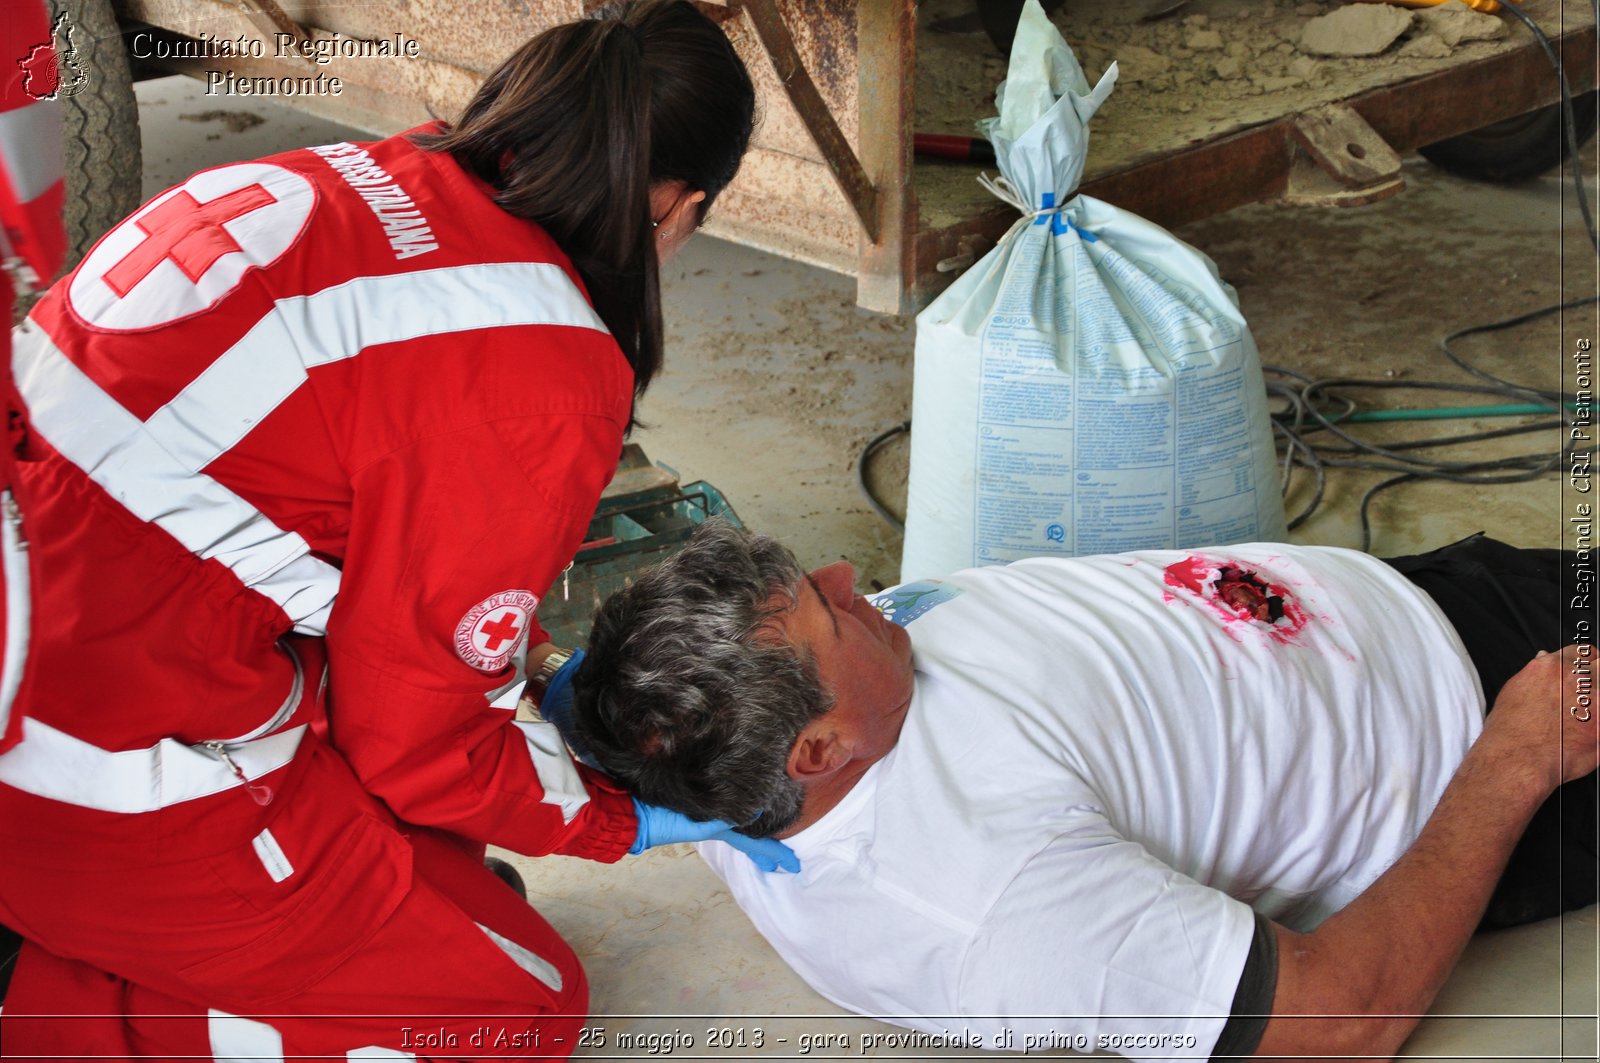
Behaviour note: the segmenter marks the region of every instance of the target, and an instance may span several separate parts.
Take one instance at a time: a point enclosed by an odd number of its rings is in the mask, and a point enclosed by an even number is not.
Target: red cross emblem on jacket
[[[508,590],[491,596],[476,605],[465,614],[455,630],[454,643],[458,656],[472,667],[488,672],[498,671],[506,666],[524,641],[539,599],[527,590]]]
[[[191,282],[197,282],[214,263],[225,254],[243,249],[222,224],[277,201],[261,184],[251,184],[201,204],[183,189],[131,222],[148,237],[103,274],[103,279],[119,297],[124,297],[162,262],[170,258]]]
[[[164,326],[212,309],[236,289],[250,270],[270,268],[291,248],[311,223],[317,200],[316,188],[303,175],[284,167],[261,163],[241,163],[204,171],[157,198],[105,235],[71,278],[67,296],[74,310],[89,324],[108,331],[140,331]]]

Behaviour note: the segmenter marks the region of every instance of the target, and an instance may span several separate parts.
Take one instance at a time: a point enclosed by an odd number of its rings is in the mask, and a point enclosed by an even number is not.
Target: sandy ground
[[[782,536],[812,565],[845,556],[857,563],[863,588],[895,581],[900,537],[865,506],[854,483],[854,463],[869,438],[909,416],[915,322],[856,309],[853,280],[701,237],[664,271],[669,341],[667,368],[640,411],[650,426],[636,436],[654,458],[722,489],[747,524]],[[1317,213],[1265,206],[1241,209],[1179,233],[1216,258],[1224,277],[1237,286],[1265,362],[1315,377],[1465,380],[1435,350],[1443,333],[1597,290],[1593,258],[1559,176],[1508,189],[1471,184],[1412,160],[1405,195],[1358,211]],[[639,1014],[769,1017],[767,1035],[888,1030],[866,1020],[846,1018],[806,988],[769,952],[696,857],[669,851],[603,871],[569,860],[521,861],[536,905],[574,942],[591,970],[595,1011],[628,1029],[690,1028],[703,1045],[709,1020],[648,1020]],[[1477,940],[1434,1011],[1464,1017],[1429,1020],[1407,1050],[1445,1059],[1532,1052],[1547,1058],[1593,1058],[1594,1021],[1558,1017],[1595,1012],[1595,909],[1561,920]],[[193,83],[165,80],[140,85],[149,195],[206,165],[354,135],[256,101],[234,101],[222,109],[196,95]],[[1406,552],[1482,529],[1525,545],[1557,545],[1566,505],[1559,477],[1505,488],[1411,485],[1386,495],[1375,511],[1377,553]],[[1517,331],[1462,344],[1485,368],[1522,382],[1557,385],[1576,340],[1598,334],[1593,307]],[[1372,476],[1339,473],[1317,513],[1293,534],[1297,541],[1355,545],[1354,502]],[[892,509],[904,505],[904,438],[883,448],[873,478]],[[1383,394],[1373,400],[1384,405],[1438,405],[1458,398]],[[1509,450],[1556,445],[1550,433]],[[1303,481],[1289,497],[1293,513],[1307,497]],[[1482,1021],[1483,1014],[1544,1016]]]

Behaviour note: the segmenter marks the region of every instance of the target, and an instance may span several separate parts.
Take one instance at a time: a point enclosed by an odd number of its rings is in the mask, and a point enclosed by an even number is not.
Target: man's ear
[[[788,776],[803,785],[819,780],[833,773],[849,761],[850,752],[843,738],[835,728],[826,725],[822,718],[814,721],[802,731],[791,750],[787,765]]]

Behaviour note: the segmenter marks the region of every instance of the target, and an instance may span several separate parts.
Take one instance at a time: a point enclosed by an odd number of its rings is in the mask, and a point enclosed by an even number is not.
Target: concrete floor
[[[914,323],[857,310],[852,280],[701,236],[664,273],[669,342],[667,369],[640,409],[649,427],[635,437],[655,459],[720,488],[749,526],[780,535],[811,565],[846,556],[857,564],[863,589],[897,581],[900,537],[862,503],[854,483],[854,459],[865,441],[909,415]],[[1224,277],[1237,286],[1265,361],[1318,377],[1467,380],[1436,354],[1441,334],[1596,290],[1595,267],[1567,187],[1554,177],[1509,189],[1458,181],[1415,159],[1406,165],[1410,191],[1386,203],[1340,213],[1253,206],[1186,228],[1180,235],[1215,257]],[[695,1041],[671,1054],[716,1057],[802,1053],[802,1038],[844,1034],[846,1045],[810,1054],[906,1055],[861,1039],[893,1028],[842,1014],[802,984],[764,944],[694,853],[677,848],[603,868],[566,858],[516,859],[530,883],[531,900],[575,946],[590,970],[595,1018],[610,1040],[588,1054],[644,1056],[643,1048],[618,1051],[617,1032],[684,1033]],[[1595,1059],[1598,910],[1590,908],[1560,920],[1478,938],[1405,1053],[1440,1060],[1498,1058]],[[180,78],[140,85],[147,196],[208,165],[360,135],[256,100],[230,99],[222,110]],[[1575,495],[1550,478],[1511,486],[1408,485],[1384,496],[1374,510],[1374,553],[1395,554],[1438,545],[1480,529],[1523,546],[1557,546]],[[1484,368],[1519,381],[1557,387],[1577,339],[1597,337],[1595,309],[1591,307],[1508,334],[1461,344]],[[1291,536],[1301,542],[1356,546],[1355,503],[1372,474],[1335,474],[1320,509]],[[872,474],[892,508],[904,504],[904,439],[884,449]],[[1474,400],[1453,396],[1378,395],[1379,404],[1428,405]],[[1497,444],[1500,454],[1556,445],[1551,432],[1541,440]],[[744,1043],[710,1044],[711,1030],[744,1031]],[[1308,496],[1303,478],[1289,494],[1292,515]],[[1438,433],[1437,425],[1390,431]]]

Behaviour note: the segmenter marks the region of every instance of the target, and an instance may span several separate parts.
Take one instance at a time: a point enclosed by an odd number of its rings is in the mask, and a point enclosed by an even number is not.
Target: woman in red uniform
[[[483,845],[603,860],[718,829],[651,810],[572,759],[551,724],[518,722],[489,702],[518,677],[526,646],[543,644],[534,609],[577,548],[643,391],[662,362],[657,265],[686,241],[737,169],[751,130],[752,84],[722,32],[684,0],[649,0],[541,34],[489,76],[461,118],[374,143],[326,145],[205,171],[153,200],[108,234],[39,304],[14,337],[16,375],[31,415],[21,479],[30,497],[26,534],[51,578],[35,598],[34,678],[21,697],[22,740],[0,758],[0,920],[26,939],[0,1024],[7,1055],[391,1058],[564,1055],[572,1050],[588,999],[582,968],[554,930],[482,866]]]

